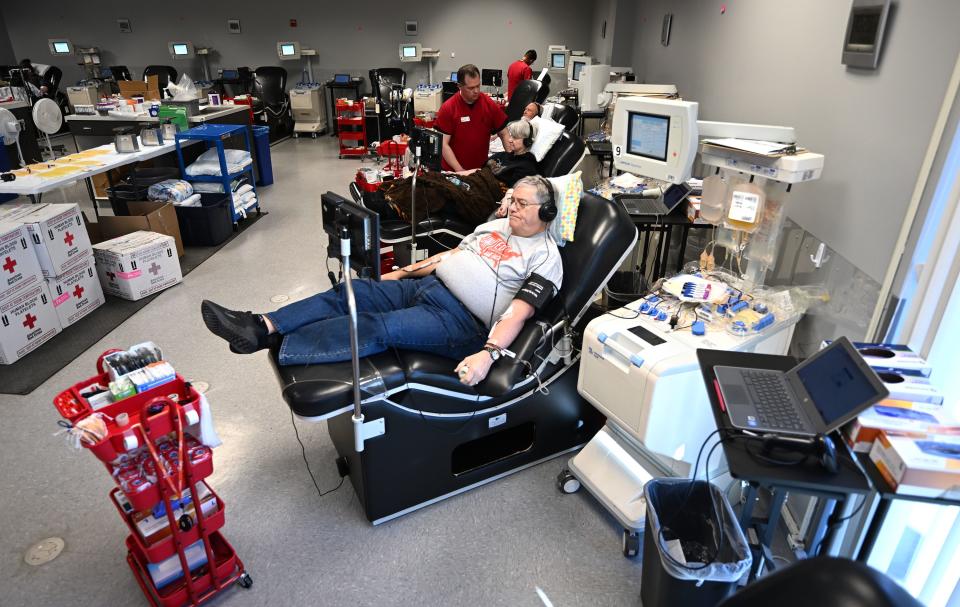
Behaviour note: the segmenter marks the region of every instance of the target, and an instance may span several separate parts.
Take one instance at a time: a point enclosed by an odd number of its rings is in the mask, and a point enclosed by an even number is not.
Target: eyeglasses
[[[511,198],[510,204],[515,205],[522,210],[530,206],[540,206],[544,203],[529,202],[521,199]]]

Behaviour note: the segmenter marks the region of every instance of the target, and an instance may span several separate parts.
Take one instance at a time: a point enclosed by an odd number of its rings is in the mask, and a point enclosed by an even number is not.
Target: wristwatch
[[[490,345],[485,345],[483,349],[490,355],[491,359],[495,362],[501,357],[501,353],[498,347]]]

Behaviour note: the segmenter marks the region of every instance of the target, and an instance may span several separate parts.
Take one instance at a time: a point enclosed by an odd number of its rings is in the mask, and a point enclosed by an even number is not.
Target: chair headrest
[[[546,177],[555,177],[568,174],[584,154],[585,144],[580,138],[573,135],[568,131],[563,131],[560,136],[544,157],[540,164],[541,174]]]
[[[518,84],[511,96],[507,111],[508,121],[514,121],[520,119],[526,106],[530,103],[535,101],[542,104],[549,94],[549,87],[546,83],[535,80],[526,80]]]

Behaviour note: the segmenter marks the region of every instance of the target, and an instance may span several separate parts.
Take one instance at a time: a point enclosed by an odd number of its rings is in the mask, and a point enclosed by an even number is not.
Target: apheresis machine
[[[605,427],[573,458],[559,479],[561,489],[569,493],[584,485],[624,526],[624,555],[635,556],[644,519],[643,485],[653,476],[693,476],[698,451],[715,427],[696,356],[698,347],[785,355],[802,309],[787,290],[764,289],[762,279],[776,252],[776,239],[782,226],[785,198],[793,184],[819,178],[823,156],[796,150],[793,128],[697,122],[698,103],[638,97],[621,97],[615,105],[611,143],[616,168],[662,184],[679,184],[689,179],[697,153],[709,176],[704,180],[702,209],[708,200],[717,207],[706,212],[730,255],[737,257],[737,273],[714,268],[706,250],[699,271],[671,277],[657,284],[650,294],[591,321],[585,329],[577,390],[608,418]],[[711,473],[723,468],[717,457],[711,464]],[[701,460],[700,477],[708,466]]]
[[[311,57],[316,56],[316,50],[302,47],[299,41],[279,41],[277,45],[278,58],[283,61],[299,61],[305,57],[306,63],[302,73],[301,81],[289,91],[290,107],[295,123],[293,136],[298,138],[300,134],[308,134],[315,138],[320,133],[324,132],[327,128],[326,108],[322,86],[313,80]]]

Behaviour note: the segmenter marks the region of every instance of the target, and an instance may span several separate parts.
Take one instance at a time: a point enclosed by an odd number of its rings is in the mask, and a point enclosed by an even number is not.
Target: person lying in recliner
[[[505,128],[505,150],[490,157],[483,168],[453,173],[426,173],[417,178],[417,191],[416,218],[419,222],[428,215],[441,214],[455,217],[471,225],[477,225],[485,221],[501,202],[507,190],[522,177],[533,176],[539,173],[538,164],[530,149],[536,136],[536,128],[529,122],[520,120],[509,123]],[[364,195],[364,205],[378,213],[381,221],[390,220],[411,221],[411,178],[389,182],[377,192]]]
[[[422,351],[461,360],[454,369],[464,385],[475,385],[485,378],[494,361],[505,354],[527,320],[553,297],[562,285],[563,267],[557,246],[546,227],[558,214],[551,184],[541,177],[524,177],[515,186],[508,218],[498,219],[481,225],[456,248],[383,276],[382,282],[358,279],[353,282],[358,312],[359,357],[366,357],[394,348]],[[351,360],[349,320],[345,289],[332,289],[265,314],[233,311],[206,300],[200,305],[204,323],[211,332],[227,341],[232,352],[249,354],[278,344],[280,365],[328,363]]]

